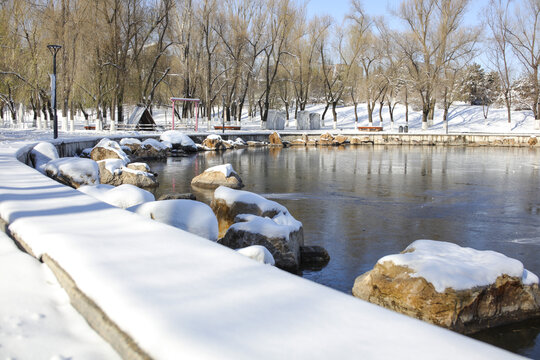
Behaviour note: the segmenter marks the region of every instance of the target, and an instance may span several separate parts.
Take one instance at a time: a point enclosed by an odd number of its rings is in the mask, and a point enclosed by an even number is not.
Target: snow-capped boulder
[[[481,251],[470,248],[465,248],[451,243],[428,240],[417,240],[407,247],[402,253],[383,257],[377,263],[373,269],[357,278],[352,291],[354,296],[410,316],[463,333],[472,333],[482,329],[540,316],[540,292],[538,286],[538,277],[526,270],[521,262],[494,251]]]
[[[59,158],[59,156],[56,147],[52,144],[48,142],[41,142],[34,146],[34,147],[30,152],[30,159],[32,163],[34,168],[43,173],[45,173],[44,167],[49,161],[54,160]]]
[[[353,145],[372,144],[374,143],[372,139],[371,140],[369,136],[361,137],[355,136],[350,138],[350,144]]]
[[[295,273],[299,268],[300,260],[300,246],[303,246],[303,231],[302,224],[293,217],[285,207],[273,201],[268,200],[261,196],[250,192],[230,189],[222,186],[215,190],[211,206],[218,220],[220,235],[224,237],[217,242],[234,249],[255,245],[265,246],[272,254],[276,262],[276,266]]]
[[[196,145],[194,141],[188,136],[180,131],[176,130],[171,130],[164,132],[160,137],[161,142],[167,142],[171,143],[173,149],[178,149],[187,152],[197,152],[198,150]]]
[[[147,202],[155,201],[154,195],[148,191],[139,188],[130,184],[125,184],[115,187],[108,188],[103,186],[103,184],[95,187],[81,187],[80,190],[85,193],[99,200],[114,206],[125,209]]]
[[[90,156],[92,160],[97,161],[108,159],[120,159],[126,164],[130,162],[129,158],[118,143],[107,138],[104,138],[94,146],[91,151]]]
[[[248,146],[247,142],[246,142],[242,139],[238,137],[238,138],[235,139],[233,143],[234,147],[234,148],[238,149],[247,148]]]
[[[158,199],[159,200],[177,200],[181,199],[188,200],[197,200],[196,196],[194,194],[190,193],[169,193],[161,195]]]
[[[59,182],[72,187],[77,188],[83,185],[99,184],[100,181],[98,164],[94,161],[90,159],[79,158],[75,157],[68,157],[66,158],[61,158],[49,161],[43,168],[45,170],[45,174]]]
[[[279,134],[277,132],[273,132],[269,137],[269,140],[270,146],[274,146],[283,147],[284,145]]]
[[[86,185],[80,186],[77,190],[84,193],[97,199],[101,199],[102,196],[108,191],[114,188],[114,186],[113,185],[103,184],[98,184],[96,185]]]
[[[349,140],[347,136],[342,135],[338,135],[334,138],[333,143],[335,145],[342,145],[348,142],[349,142]]]
[[[247,143],[249,148],[250,147],[263,147],[267,145],[263,142],[257,141],[248,141]]]
[[[275,265],[275,261],[271,253],[263,246],[258,245],[250,246],[236,250],[237,252],[262,264]]]
[[[132,153],[133,153],[140,149],[141,145],[142,142],[138,139],[134,138],[122,138],[119,143],[122,148],[127,147],[129,148]]]
[[[220,186],[224,186],[236,189],[242,188],[244,186],[242,181],[238,174],[234,170],[230,164],[226,164],[222,165],[216,166],[206,169],[204,172],[192,179],[191,184],[193,186],[209,189],[214,189]]]
[[[155,139],[150,138],[143,141],[140,145],[139,149],[133,152],[134,157],[138,159],[159,159],[166,158],[169,148],[167,145]]]
[[[218,222],[211,208],[207,205],[201,202],[190,200],[165,200],[161,201],[156,201],[148,202],[129,208],[128,210],[138,214],[152,219],[181,229],[212,241],[216,241],[218,236]]]
[[[222,139],[221,136],[215,134],[211,134],[203,141],[202,146],[205,150],[215,151],[216,150],[225,150],[226,148],[225,144],[224,144]]]
[[[122,160],[118,159],[108,159],[106,160],[98,161],[100,176],[102,184],[107,184],[116,186],[124,184],[130,184],[142,188],[156,188],[159,184],[155,175],[149,171],[148,165],[144,163],[133,163],[126,166]]]
[[[318,142],[318,145],[327,146],[335,145],[334,144],[334,137],[332,134],[328,133],[325,133],[321,135]]]

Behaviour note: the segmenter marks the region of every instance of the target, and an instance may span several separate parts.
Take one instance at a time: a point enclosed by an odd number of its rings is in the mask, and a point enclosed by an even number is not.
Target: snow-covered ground
[[[83,193],[59,184],[33,169],[17,161],[16,155],[25,144],[7,139],[30,137],[34,139],[51,133],[35,131],[1,132],[5,136],[0,144],[0,217],[9,223],[9,230],[25,242],[37,257],[47,254],[72,277],[79,289],[87,295],[150,356],[158,359],[177,358],[179,353],[185,358],[208,359],[265,359],[288,358],[302,359],[357,358],[446,359],[450,356],[454,358],[506,359],[518,356],[443,329],[392,312],[271,267],[260,264],[234,251],[208,240],[175,228],[106,204]],[[4,293],[17,292],[9,271],[1,271],[3,308],[24,311],[16,297],[4,297]],[[79,358],[75,353],[65,352],[64,342],[70,336],[51,332],[43,335],[55,354]],[[25,357],[3,337],[5,324],[0,322],[0,357]],[[83,137],[74,133],[70,135],[76,141]],[[38,348],[33,350],[40,358],[43,353]],[[93,358],[114,357],[103,354]],[[44,313],[32,310],[31,315]]]
[[[512,111],[512,123],[508,124],[506,108],[490,108],[487,119],[485,120],[481,106],[472,106],[458,103],[452,106],[449,111],[449,133],[487,133],[540,134],[540,130],[534,130],[534,118],[531,111]],[[395,109],[394,116],[394,125],[392,129],[387,105],[382,109],[383,123],[380,124],[378,106],[373,113],[374,126],[383,126],[383,132],[392,133],[397,133],[399,126],[408,125],[409,133],[444,133],[443,119],[443,109],[436,109],[433,125],[427,130],[422,130],[421,113],[409,107],[409,123],[405,123],[405,106],[398,104]],[[353,106],[343,106],[337,108],[337,130],[348,131],[355,131],[355,118]],[[32,129],[32,121],[28,115],[23,123],[12,123],[8,121],[0,124],[0,139],[8,137],[15,137],[22,132],[13,129]],[[100,134],[110,134],[109,131],[84,130],[85,122],[81,117],[75,116],[74,133],[61,129],[62,121],[59,119],[60,137],[78,136]],[[171,109],[167,108],[156,108],[154,112],[154,121],[165,129],[170,129],[172,124]],[[261,130],[260,115],[250,119],[244,114],[241,124],[234,122],[231,125],[241,125],[242,131],[254,131]],[[209,126],[207,122],[199,119],[198,128],[199,132],[213,131],[213,126],[222,124],[221,118],[215,118]],[[358,108],[359,126],[369,126],[366,104],[359,104]],[[175,128],[193,131],[195,126],[195,120],[175,120]],[[334,124],[331,109],[329,109],[326,114],[322,130],[334,131]],[[290,109],[291,119],[286,126],[285,131],[296,131],[296,122],[294,118],[294,109]],[[309,105],[306,110],[323,114],[325,105]],[[35,129],[32,133],[49,133],[49,131]],[[132,132],[119,130],[114,133],[134,134]]]

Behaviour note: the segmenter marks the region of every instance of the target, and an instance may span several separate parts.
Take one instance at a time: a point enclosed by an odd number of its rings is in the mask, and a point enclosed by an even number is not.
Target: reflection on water
[[[371,269],[381,256],[399,252],[416,239],[430,239],[448,241],[464,246],[498,251],[522,261],[528,269],[540,275],[539,239],[538,228],[540,221],[540,179],[539,154],[536,149],[520,148],[489,148],[360,146],[343,149],[331,148],[249,149],[219,153],[209,152],[149,164],[159,174],[160,186],[158,192],[190,192],[190,180],[208,167],[230,162],[246,184],[245,190],[261,194],[286,206],[296,218],[303,223],[306,245],[321,245],[329,251],[332,259],[326,268],[318,272],[305,272],[304,277],[350,294],[355,277]],[[540,343],[538,326],[520,326],[501,331],[503,335],[487,334],[483,339],[491,338],[499,345],[540,359]],[[499,339],[516,335],[524,341],[515,348]]]

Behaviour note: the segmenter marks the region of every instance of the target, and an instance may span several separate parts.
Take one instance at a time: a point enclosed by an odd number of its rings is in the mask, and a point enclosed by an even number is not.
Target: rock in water
[[[321,135],[319,140],[318,145],[325,146],[330,146],[334,145],[334,136],[329,133],[325,133]]]
[[[76,188],[85,185],[97,185],[100,181],[98,164],[94,161],[90,159],[71,157],[61,158],[49,161],[43,168],[46,175],[63,184]]]
[[[301,246],[300,249],[301,261],[301,265],[302,269],[316,270],[320,270],[326,266],[330,260],[330,256],[325,248],[318,246]]]
[[[130,184],[142,188],[154,188],[159,186],[159,182],[153,173],[150,173],[148,165],[144,163],[132,163],[125,166],[121,160],[117,159],[110,159],[106,160],[98,161],[101,184],[107,184],[116,186],[124,184]]]
[[[540,295],[537,276],[524,269],[522,263],[493,251],[480,251],[469,248],[463,248],[455,244],[428,240],[418,240],[409,245],[402,253],[381,258],[372,270],[357,278],[352,291],[354,296],[410,316],[463,333],[473,333],[483,329],[540,316]]]
[[[203,141],[202,146],[205,150],[215,151],[220,150],[224,150],[227,148],[223,142],[222,138],[218,135],[214,134],[210,135]]]
[[[277,132],[273,132],[269,137],[269,140],[270,146],[276,146],[283,147],[284,145],[279,134]]]
[[[126,153],[122,150],[121,146],[116,142],[106,138],[104,138],[94,146],[92,150],[90,155],[92,160],[97,161],[108,159],[120,159],[126,164],[130,162],[130,160]]]
[[[192,179],[191,184],[193,186],[208,189],[214,189],[220,186],[224,186],[236,189],[242,188],[244,186],[242,181],[238,174],[234,170],[230,164],[226,164],[222,165],[216,166],[207,169],[201,174]]]
[[[177,149],[181,150],[185,152],[197,152],[197,147],[193,140],[188,136],[180,131],[176,130],[170,130],[163,133],[160,138],[161,141],[166,141],[171,143],[173,149]]]

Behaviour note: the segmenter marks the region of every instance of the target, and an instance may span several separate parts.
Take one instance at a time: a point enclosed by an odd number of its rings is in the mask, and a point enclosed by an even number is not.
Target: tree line
[[[265,122],[269,108],[285,109],[288,119],[311,103],[326,103],[324,117],[329,110],[335,122],[339,104],[353,104],[358,122],[358,104],[365,103],[370,124],[378,116],[382,122],[382,107],[387,107],[391,122],[397,104],[405,105],[406,122],[410,107],[421,110],[425,128],[433,118],[436,105],[444,110],[444,121],[448,121],[448,110],[454,101],[466,101],[486,107],[496,102],[506,105],[511,122],[511,108],[517,106],[532,110],[536,120],[540,119],[539,109],[540,87],[539,83],[540,49],[536,36],[540,29],[540,0],[490,0],[477,26],[465,25],[464,18],[471,0],[403,0],[389,17],[370,17],[364,10],[360,0],[352,0],[346,18],[337,20],[327,15],[307,17],[307,4],[290,0],[0,0],[0,107],[15,119],[17,106],[22,103],[33,111],[34,117],[51,115],[50,78],[52,57],[47,48],[47,44],[59,44],[57,98],[62,117],[72,116],[79,110],[87,119],[90,108],[101,121],[123,121],[126,116],[125,106],[136,104],[150,108],[168,104],[171,96],[201,99],[202,116],[213,116],[220,107],[227,120],[238,119],[246,112],[253,117],[257,112]],[[480,52],[489,60],[486,70],[474,63]],[[183,112],[191,111],[187,103]],[[388,26],[398,21],[400,26]]]

